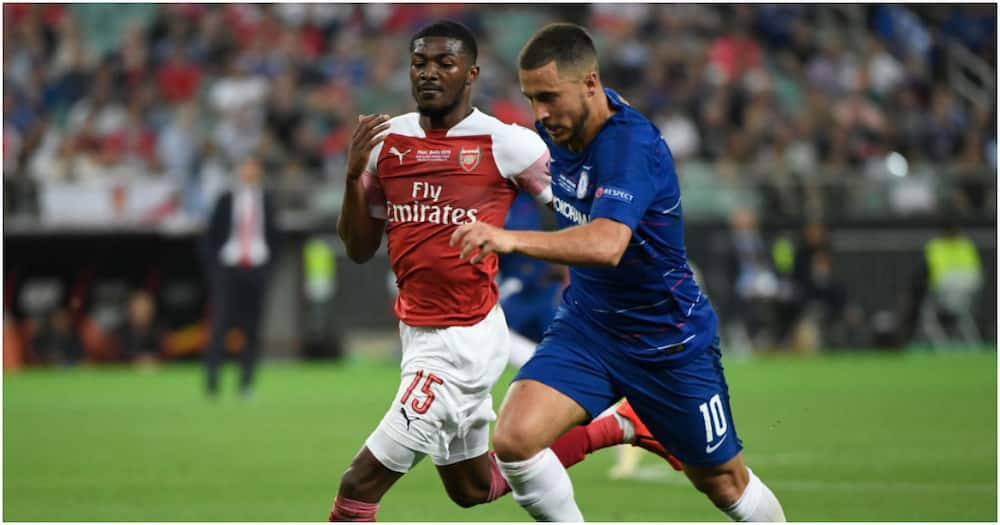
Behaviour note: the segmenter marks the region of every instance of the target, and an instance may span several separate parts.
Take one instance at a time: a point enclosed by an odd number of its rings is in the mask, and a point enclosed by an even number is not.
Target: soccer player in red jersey
[[[432,457],[450,497],[463,508],[491,501],[510,491],[488,450],[490,422],[495,421],[491,390],[507,364],[510,339],[495,280],[498,263],[495,255],[472,265],[460,258],[458,248],[449,246],[449,238],[459,225],[480,222],[501,226],[517,192],[524,191],[547,203],[551,201],[548,149],[535,131],[504,123],[470,106],[471,87],[479,75],[475,38],[462,24],[444,21],[423,28],[411,39],[410,80],[418,111],[398,116],[362,115],[352,137],[347,166],[347,183],[338,231],[352,260],[362,264],[376,253],[384,231],[388,239],[388,252],[400,292],[393,308],[399,318],[403,352],[400,388],[385,416],[344,473],[330,517],[331,521],[374,521],[379,501],[395,482],[426,456]],[[642,440],[646,429],[632,416],[613,414],[573,429],[551,446],[567,467],[594,450],[626,442],[668,456],[655,440]]]

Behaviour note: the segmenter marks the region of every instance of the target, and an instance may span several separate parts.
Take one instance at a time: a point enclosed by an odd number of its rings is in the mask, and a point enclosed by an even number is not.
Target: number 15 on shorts
[[[432,373],[427,373],[426,380],[421,388],[421,392],[426,396],[422,403],[416,398],[412,399],[411,408],[418,414],[425,414],[435,399],[435,394],[431,389],[434,384],[444,384],[444,380]],[[401,404],[405,405],[410,398],[413,391],[418,385],[425,374],[425,370],[419,370],[403,395],[400,400]]]
[[[727,420],[722,402],[719,394],[714,394],[707,403],[700,403],[699,409],[704,419],[705,432],[706,436],[706,453],[712,453],[720,446],[725,439],[727,430]]]

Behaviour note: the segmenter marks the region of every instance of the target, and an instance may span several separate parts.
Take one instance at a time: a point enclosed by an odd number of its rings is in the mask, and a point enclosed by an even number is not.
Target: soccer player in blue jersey
[[[532,105],[538,131],[550,149],[553,201],[561,229],[553,232],[503,230],[483,223],[461,225],[453,235],[451,244],[461,246],[461,256],[475,263],[491,253],[518,253],[570,266],[570,283],[557,314],[533,357],[517,375],[502,406],[493,439],[499,465],[518,502],[537,520],[582,521],[566,471],[548,446],[568,429],[592,419],[624,395],[655,438],[683,462],[685,475],[721,510],[736,521],[784,521],[783,509],[772,491],[744,465],[721,363],[716,313],[693,279],[686,260],[679,188],[671,153],[657,128],[610,89],[603,88],[597,69],[597,55],[592,40],[582,27],[563,23],[546,26],[531,38],[519,55],[521,89]]]
[[[510,364],[518,368],[524,365],[534,352],[552,318],[560,301],[560,293],[564,287],[565,267],[517,253],[511,253],[499,257],[499,296],[510,330]],[[510,230],[542,230],[542,211],[535,200],[524,191],[515,198],[503,227]]]

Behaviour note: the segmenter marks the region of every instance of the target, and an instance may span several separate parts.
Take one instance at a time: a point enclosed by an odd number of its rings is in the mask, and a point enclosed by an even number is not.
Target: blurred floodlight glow
[[[904,156],[897,152],[892,152],[887,158],[887,168],[890,174],[897,177],[905,177],[908,173],[908,163]]]

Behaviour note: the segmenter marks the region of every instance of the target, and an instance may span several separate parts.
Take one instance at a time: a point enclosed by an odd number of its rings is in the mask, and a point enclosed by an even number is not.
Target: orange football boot
[[[616,408],[617,414],[629,420],[633,425],[635,435],[635,439],[630,445],[639,447],[658,455],[665,459],[675,470],[682,471],[683,465],[675,456],[665,449],[659,441],[654,438],[649,430],[646,426],[640,419],[631,406],[627,399]]]

